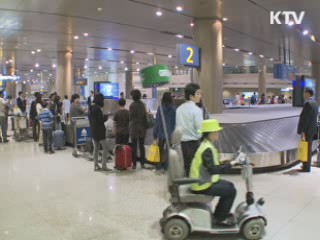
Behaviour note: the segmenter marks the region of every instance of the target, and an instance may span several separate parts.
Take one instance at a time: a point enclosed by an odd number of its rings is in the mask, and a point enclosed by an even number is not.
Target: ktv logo
[[[298,14],[296,13],[298,12],[290,11],[282,11],[274,12],[276,11],[271,11],[270,14],[270,24],[279,24],[277,25],[284,24],[291,25],[296,24],[301,24],[303,20],[305,15],[305,11],[303,11]],[[283,23],[281,20],[283,19],[283,15],[285,22]]]

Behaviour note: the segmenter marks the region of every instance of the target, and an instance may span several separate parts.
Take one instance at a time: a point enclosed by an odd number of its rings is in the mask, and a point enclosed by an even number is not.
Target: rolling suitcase
[[[65,136],[63,131],[61,130],[57,130],[53,132],[53,145],[54,149],[56,149],[60,150],[65,149]]]
[[[125,170],[128,168],[132,167],[132,148],[128,145],[117,145],[115,148],[115,168],[119,170]]]

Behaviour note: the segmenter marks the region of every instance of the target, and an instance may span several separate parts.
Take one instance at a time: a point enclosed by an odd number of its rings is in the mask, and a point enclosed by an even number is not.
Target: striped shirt
[[[42,124],[42,129],[52,129],[53,127],[53,121],[54,117],[50,110],[47,109],[49,108],[44,108],[41,113],[39,113],[38,117],[37,117],[40,122],[41,120]]]

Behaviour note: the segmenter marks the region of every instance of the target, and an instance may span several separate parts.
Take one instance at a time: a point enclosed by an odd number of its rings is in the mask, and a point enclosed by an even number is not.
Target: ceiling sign
[[[191,45],[182,44],[178,44],[177,46],[178,58],[178,64],[181,65],[189,67],[198,68],[200,68],[200,65],[201,49],[195,46]]]

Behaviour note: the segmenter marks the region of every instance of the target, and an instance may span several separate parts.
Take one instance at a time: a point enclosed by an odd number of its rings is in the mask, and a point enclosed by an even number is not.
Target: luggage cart
[[[31,139],[29,135],[28,120],[29,119],[25,116],[18,115],[14,115],[14,137],[15,141],[19,142],[29,140]]]
[[[74,134],[73,142],[74,148],[72,155],[77,158],[79,157],[83,157],[89,159],[89,160],[93,160],[92,151],[92,145],[91,132],[90,125],[89,121],[87,117],[73,117],[71,120],[72,122]]]

